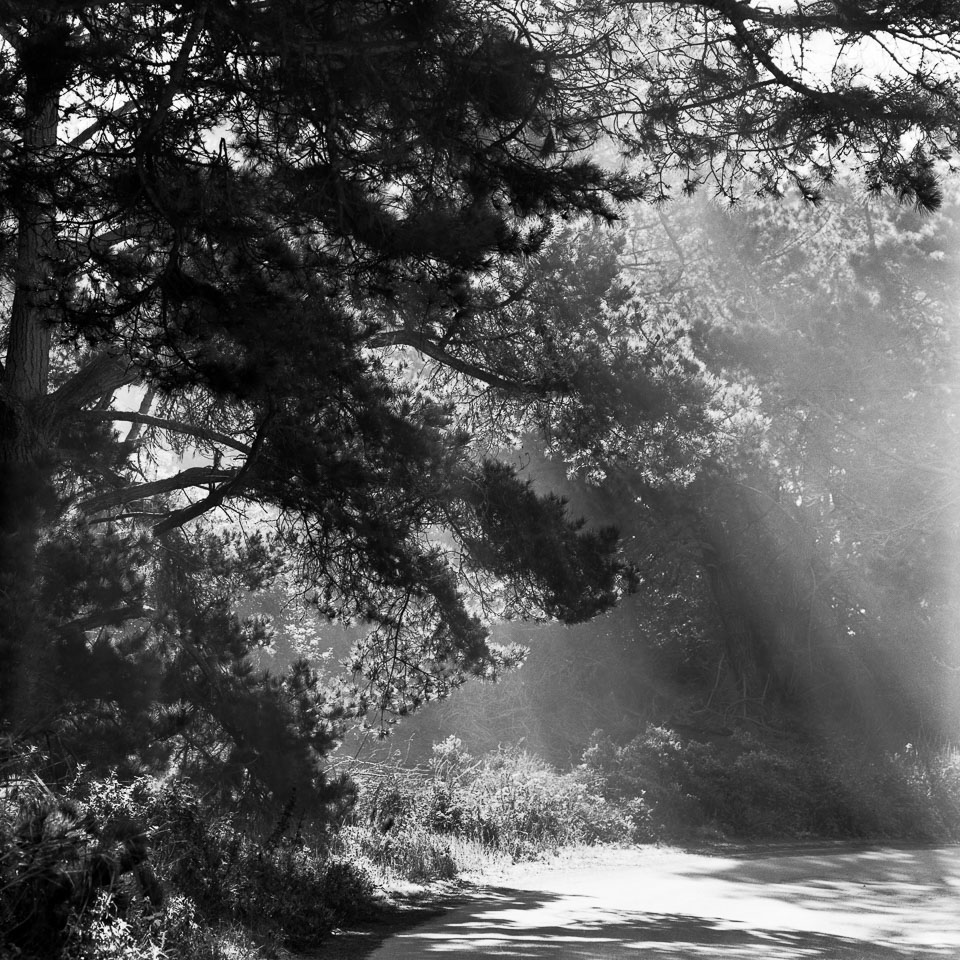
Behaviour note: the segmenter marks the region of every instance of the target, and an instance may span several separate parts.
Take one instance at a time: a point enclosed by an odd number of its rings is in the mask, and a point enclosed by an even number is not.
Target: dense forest
[[[952,165],[960,129],[958,13],[936,0],[758,6],[749,1],[469,3],[464,0],[158,0],[154,3],[7,1],[0,11],[0,947],[21,956],[226,956],[275,942],[312,947],[339,921],[371,911],[377,870],[425,878],[455,874],[459,856],[528,856],[565,842],[636,842],[687,835],[955,837],[960,831],[958,579],[960,575],[960,420],[957,342],[960,199]]]

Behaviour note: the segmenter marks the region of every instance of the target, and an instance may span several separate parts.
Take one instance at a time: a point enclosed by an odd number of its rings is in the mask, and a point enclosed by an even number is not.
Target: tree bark
[[[38,77],[26,70],[23,139],[21,145],[23,186],[20,192],[14,293],[7,350],[0,388],[0,718],[21,727],[33,725],[43,713],[42,679],[48,666],[49,634],[36,601],[37,580],[36,557],[38,538],[44,515],[54,503],[49,481],[56,420],[47,403],[52,333],[57,294],[54,256],[56,210],[46,184],[53,181],[51,169],[56,160],[60,90],[45,88]],[[39,34],[57,24],[58,15],[33,25]]]

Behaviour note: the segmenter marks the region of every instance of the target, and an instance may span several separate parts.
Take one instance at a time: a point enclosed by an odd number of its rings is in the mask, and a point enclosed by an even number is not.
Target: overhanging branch
[[[150,617],[156,612],[151,608],[139,603],[109,610],[99,611],[71,621],[61,626],[59,630],[63,636],[77,631],[83,632],[106,626],[116,626],[132,619],[141,619]]]
[[[550,392],[550,388],[542,381],[527,381],[504,378],[479,365],[451,355],[436,343],[424,335],[407,329],[377,333],[367,341],[367,346],[374,348],[390,346],[407,346],[449,368],[488,385],[513,393],[521,392],[541,395]]]
[[[185,489],[229,481],[237,477],[241,471],[235,469],[229,470],[211,466],[212,467],[191,467],[173,476],[102,493],[83,502],[80,506],[85,513],[95,513],[139,500],[180,489]]]
[[[154,536],[160,536],[187,523],[191,520],[221,505],[226,499],[239,493],[247,482],[251,471],[258,459],[271,418],[269,413],[259,428],[247,458],[242,467],[218,487],[212,489],[205,498],[176,511],[154,525],[152,529]]]
[[[78,148],[91,139],[108,126],[111,119],[119,118],[132,111],[137,105],[131,101],[125,103],[93,122],[76,136],[68,142],[67,146],[71,148]]]
[[[218,431],[208,428],[137,412],[106,410],[83,410],[79,415],[81,419],[101,421],[120,421],[155,427],[170,432],[184,434],[234,449],[245,454],[250,454],[252,447]]]

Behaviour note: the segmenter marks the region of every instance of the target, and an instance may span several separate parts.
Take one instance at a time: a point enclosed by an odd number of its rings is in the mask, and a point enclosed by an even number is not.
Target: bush
[[[453,879],[461,871],[462,865],[454,855],[450,839],[413,822],[405,822],[386,833],[367,827],[344,827],[338,841],[338,848],[341,855],[353,862],[365,862],[387,874],[418,882]]]
[[[98,817],[95,810],[81,809],[68,798],[56,795],[37,779],[26,778],[5,785],[5,801],[0,811],[0,938],[8,945],[28,954],[53,956],[65,946],[71,922],[105,897],[115,918],[122,919],[136,899],[148,903],[150,909],[160,909],[164,894],[152,867],[145,827],[139,822],[123,816]]]
[[[205,925],[198,919],[195,905],[187,898],[177,895],[168,898],[159,912],[147,913],[136,909],[122,918],[117,916],[110,895],[104,894],[97,899],[88,910],[72,919],[68,932],[68,937],[61,954],[66,960],[156,960],[160,955],[167,960],[227,960],[236,954],[226,946],[224,934]],[[248,941],[249,956],[254,956],[254,945]]]
[[[649,725],[643,734],[622,745],[598,733],[584,757],[584,768],[601,783],[607,799],[621,803],[632,797],[643,798],[650,831],[663,838],[682,838],[711,827],[741,838],[799,837],[937,839],[953,838],[960,834],[960,765],[954,752],[922,753],[912,748],[901,753],[867,756],[859,745],[840,741],[815,745],[786,741],[765,743],[749,732],[737,732],[722,745],[681,738],[668,728]]]
[[[457,844],[466,843],[512,859],[531,859],[569,845],[629,841],[645,837],[647,813],[642,799],[618,805],[601,796],[583,770],[563,774],[521,749],[502,750],[477,761],[464,752],[459,740],[451,738],[434,747],[434,757],[427,775],[396,772],[393,778],[361,792],[359,809],[371,835],[362,843],[354,836],[354,847],[374,863],[415,880],[452,876],[458,859]]]
[[[359,868],[330,858],[325,843],[312,845],[302,838],[277,836],[276,829],[267,835],[203,805],[198,797],[178,783],[173,789],[159,788],[152,798],[155,817],[164,823],[159,855],[170,884],[193,901],[205,920],[240,924],[263,935],[273,936],[294,947],[315,945],[338,921],[351,919],[370,906],[373,896],[373,881]]]
[[[533,857],[562,846],[634,840],[634,824],[625,812],[592,790],[590,780],[578,772],[561,774],[542,761],[519,749],[500,751],[487,758],[462,787],[462,805],[466,807],[462,830],[475,838],[498,847],[518,859]]]
[[[0,806],[0,947],[36,957],[96,957],[181,956],[199,960],[221,956],[222,930],[249,931],[240,937],[256,936],[298,947],[314,946],[337,923],[370,911],[375,887],[362,867],[331,857],[323,834],[311,845],[302,836],[286,837],[284,829],[258,830],[207,804],[186,783],[143,778],[125,783],[114,776],[95,780],[80,776],[56,796],[35,778],[8,779]],[[161,904],[161,882],[168,895]]]

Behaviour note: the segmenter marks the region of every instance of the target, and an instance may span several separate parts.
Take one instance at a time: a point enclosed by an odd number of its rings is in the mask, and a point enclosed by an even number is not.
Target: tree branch
[[[549,392],[549,388],[541,381],[523,381],[504,378],[479,365],[458,358],[448,353],[437,344],[424,335],[407,329],[382,332],[374,335],[367,342],[367,346],[378,348],[389,346],[408,346],[439,363],[471,378],[506,391],[514,393],[518,392],[540,394]]]
[[[245,454],[250,454],[252,447],[227,435],[208,428],[136,412],[105,410],[82,410],[78,416],[82,419],[100,421],[119,421],[154,427],[168,431],[196,437],[196,438],[229,447]]]
[[[128,481],[113,471],[95,462],[89,451],[85,449],[57,447],[53,452],[57,462],[71,462],[80,464],[99,476],[113,487],[118,489],[126,486]]]
[[[138,371],[128,362],[113,352],[107,351],[98,354],[59,388],[47,397],[45,403],[55,415],[71,418],[76,415],[78,408],[97,399],[106,393],[135,382],[139,377]]]
[[[136,105],[133,101],[129,101],[105,115],[97,119],[67,143],[68,148],[78,148],[91,139],[98,133],[105,128],[111,119],[123,116],[133,110]]]
[[[271,418],[268,414],[259,429],[246,461],[240,469],[226,482],[212,491],[203,499],[171,514],[152,527],[153,536],[160,536],[221,505],[226,498],[239,492],[246,482],[248,474],[258,458],[266,434],[266,430]]]
[[[674,291],[683,277],[686,266],[686,258],[679,238],[660,206],[657,206],[656,210],[662,227],[678,259],[678,268],[675,277],[664,285],[659,291],[661,295],[670,293]]]
[[[211,491],[206,497],[168,515],[153,526],[152,533],[156,536],[160,536],[174,529],[181,527],[190,521],[221,505],[227,497],[239,491],[241,483],[239,474],[229,482],[225,483]]]
[[[240,470],[226,470],[215,467],[191,467],[173,476],[117,490],[105,492],[89,499],[80,505],[84,513],[93,513],[171,491],[231,480],[239,476]]]
[[[153,609],[142,604],[134,604],[110,610],[100,611],[71,621],[61,626],[58,630],[63,636],[76,630],[83,632],[105,626],[119,625],[127,620],[147,617],[154,613]]]
[[[812,87],[789,74],[779,66],[769,52],[763,49],[747,26],[747,19],[756,19],[750,16],[756,13],[756,9],[738,0],[719,0],[715,6],[727,19],[746,48],[757,62],[763,66],[779,83],[812,101],[835,107],[845,102],[845,98],[833,91],[822,90]]]
[[[167,85],[159,100],[156,111],[150,119],[141,136],[143,142],[149,141],[155,136],[182,86],[183,79],[195,46],[203,28],[208,5],[204,2],[196,14],[174,62],[171,67]]]
[[[130,450],[142,431],[144,424],[137,422],[133,422],[126,435],[122,443],[122,448]],[[156,393],[156,387],[150,386],[146,391],[142,399],[138,412],[139,414],[148,415],[153,404]]]
[[[858,33],[886,32],[891,29],[891,24],[879,14],[867,14],[865,10],[858,11],[858,21],[854,24],[846,17],[839,15],[836,3],[820,4],[815,12],[810,9],[788,9],[777,10],[767,6],[740,5],[742,19],[792,32],[809,31],[809,32],[834,31],[849,33],[853,25]]]

